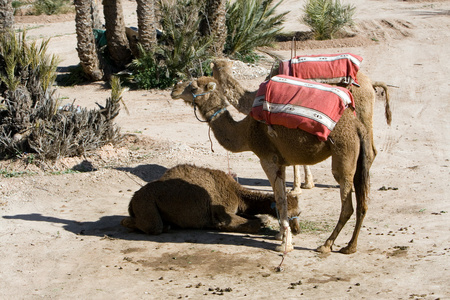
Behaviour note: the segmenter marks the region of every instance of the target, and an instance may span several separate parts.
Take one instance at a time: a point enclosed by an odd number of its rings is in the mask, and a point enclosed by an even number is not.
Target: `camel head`
[[[227,59],[219,58],[221,59],[215,59],[212,63],[212,70],[214,78],[220,81],[219,78],[220,78],[220,74],[224,74],[222,73],[225,72],[230,75],[232,75],[232,66],[233,64],[231,60]]]
[[[196,107],[200,108],[200,113],[209,121],[220,112],[225,111],[228,104],[218,88],[218,83],[213,77],[201,77],[191,81],[177,83],[174,87],[171,94],[172,99],[182,99],[187,103],[193,106],[195,111]]]
[[[300,232],[300,228],[299,217],[301,212],[298,203],[299,203],[298,199],[299,200],[297,195],[287,194],[288,212],[289,221],[289,225],[293,234],[299,234]]]
[[[174,87],[171,94],[172,99],[176,100],[179,99],[183,99],[185,102],[193,104],[195,99],[196,102],[198,97],[203,96],[207,96],[215,90],[217,86],[217,81],[210,77],[202,77],[190,81],[182,82],[178,82]]]

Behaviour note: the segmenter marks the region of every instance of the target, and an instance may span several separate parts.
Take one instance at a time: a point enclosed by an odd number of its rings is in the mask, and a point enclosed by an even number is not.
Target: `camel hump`
[[[392,114],[390,108],[390,99],[388,85],[387,87],[386,83],[379,81],[371,82],[374,89],[378,87],[382,88],[384,90],[385,98],[385,114],[386,120],[388,125],[391,125],[392,118]]]

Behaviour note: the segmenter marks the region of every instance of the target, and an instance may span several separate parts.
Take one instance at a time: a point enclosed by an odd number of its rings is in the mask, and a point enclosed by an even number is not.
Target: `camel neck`
[[[275,200],[273,194],[267,194],[258,192],[254,192],[247,190],[243,189],[241,192],[241,197],[243,200],[240,209],[242,213],[251,215],[262,214],[267,214],[272,216],[276,218],[277,216],[276,210],[273,204],[275,204]]]
[[[245,114],[249,114],[252,108],[253,102],[256,95],[257,90],[255,91],[249,91],[243,88],[240,82],[234,78],[229,74],[225,71],[222,71],[219,82],[220,80],[221,87],[228,100],[231,105],[235,107],[238,111]]]
[[[237,122],[233,119],[229,111],[225,110],[210,120],[209,124],[216,138],[221,145],[226,149],[232,152],[237,152],[250,151],[248,143],[248,124],[247,118]]]

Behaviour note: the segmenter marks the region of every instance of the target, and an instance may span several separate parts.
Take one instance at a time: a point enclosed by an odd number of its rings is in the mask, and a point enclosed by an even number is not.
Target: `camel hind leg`
[[[356,252],[357,245],[357,241],[361,227],[367,211],[368,207],[367,203],[369,190],[370,190],[370,177],[369,170],[372,162],[368,159],[367,152],[369,151],[370,147],[362,138],[361,143],[361,148],[360,153],[358,159],[356,172],[354,178],[354,183],[357,207],[356,212],[356,222],[354,231],[351,239],[347,246],[341,249],[340,252],[346,254],[350,254]]]
[[[314,187],[314,185],[313,176],[309,166],[307,165],[303,165],[305,177],[305,182],[301,184],[300,177],[300,166],[298,165],[293,165],[294,173],[293,187],[289,192],[290,194],[297,195],[301,194],[301,189],[310,189]]]
[[[356,171],[357,160],[357,156],[359,152],[358,145],[355,143],[347,145],[341,142],[340,145],[336,145],[338,150],[332,155],[332,172],[334,177],[340,186],[341,210],[338,222],[331,234],[324,244],[316,250],[322,253],[327,253],[331,251],[336,238],[353,213],[352,195],[353,183],[353,178]]]
[[[327,253],[331,251],[335,240],[353,213],[353,208],[351,194],[352,186],[352,182],[340,182],[341,206],[341,210],[338,222],[330,236],[323,245],[318,248],[317,247],[317,251],[323,253]]]
[[[351,192],[354,185],[355,190],[357,207],[356,222],[352,237],[348,245],[340,250],[341,253],[347,254],[356,253],[357,240],[367,209],[367,199],[369,190],[370,182],[369,170],[372,163],[370,153],[372,145],[367,134],[363,129],[358,129],[358,136],[360,140],[359,149],[355,149],[337,157],[333,156],[332,163],[333,175],[340,185],[341,201],[341,211],[338,223],[332,233],[323,246],[319,247],[317,250],[323,253],[331,251],[333,243],[346,223],[353,213],[352,197]]]
[[[312,173],[309,166],[308,165],[304,165],[305,182],[301,185],[301,188],[307,189],[311,189],[315,186]]]

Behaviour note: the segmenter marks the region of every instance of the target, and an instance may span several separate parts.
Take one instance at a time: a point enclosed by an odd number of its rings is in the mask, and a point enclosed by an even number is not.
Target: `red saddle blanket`
[[[357,83],[356,75],[360,68],[362,57],[348,53],[341,54],[312,55],[308,56],[297,56],[289,60],[284,60],[280,62],[279,69],[279,74],[285,75],[327,83],[342,83],[346,84]]]
[[[354,108],[354,102],[351,93],[345,88],[304,80],[290,76],[282,75],[278,75],[261,84],[255,99],[251,113],[252,117],[257,120],[262,121],[270,125],[281,125],[290,128],[299,128],[309,133],[317,135],[318,139],[322,141],[326,141],[330,133],[334,128],[347,106]]]

